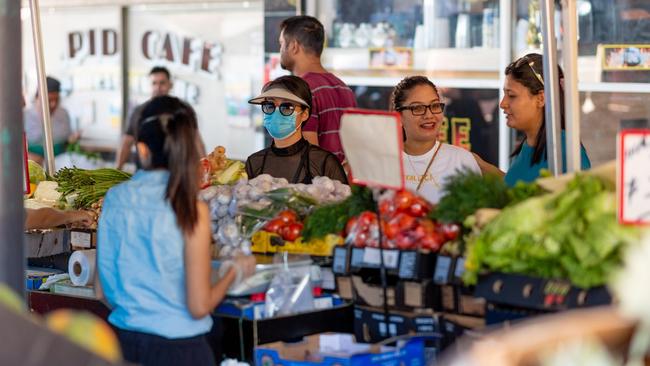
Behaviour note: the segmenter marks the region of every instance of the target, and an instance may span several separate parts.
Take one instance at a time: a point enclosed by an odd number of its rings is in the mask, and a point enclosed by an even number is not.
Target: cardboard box
[[[35,258],[52,256],[72,251],[71,250],[69,239],[69,232],[64,229],[55,229],[51,230],[37,230],[25,232],[24,237],[24,242],[26,257],[29,258]]]
[[[321,334],[307,337],[298,343],[289,344],[278,342],[264,345],[256,348],[255,353],[256,366],[310,366],[314,365],[337,366],[391,366],[395,365],[412,366],[420,366],[424,364],[424,342],[420,339],[412,339],[398,347],[391,347],[362,344],[354,342],[352,335],[346,334]]]
[[[287,316],[256,320],[233,315],[215,314],[215,318],[221,323],[223,331],[222,349],[227,357],[246,361],[252,364],[254,357],[253,351],[258,345],[281,341],[296,341],[305,336],[319,333],[330,332],[353,333],[353,306],[347,303],[328,309],[308,312]]]
[[[414,282],[416,281],[399,281],[396,287],[396,307],[409,310],[416,309],[421,309],[425,308],[432,309],[437,311],[441,311],[441,301],[440,286],[436,285],[431,279]]]
[[[429,334],[441,332],[439,315],[431,310],[427,311],[412,312],[396,311],[389,311],[388,318],[388,322],[386,322],[383,309],[360,306],[355,306],[354,311],[354,332],[357,340],[370,343],[376,343],[392,337],[408,334],[425,333]]]
[[[73,250],[80,250],[96,248],[97,238],[96,230],[86,229],[70,229],[70,244]]]
[[[611,304],[612,298],[606,287],[602,286],[589,289],[583,289],[575,287],[565,280],[551,280],[521,275],[497,273],[493,273],[480,278],[475,291],[475,296],[485,298],[488,302],[525,309],[545,311],[558,311],[576,308]]]
[[[339,295],[344,299],[353,301],[355,304],[376,307],[382,307],[384,304],[384,298],[383,289],[381,285],[365,283],[361,276],[337,276],[337,287]],[[388,306],[393,307],[396,305],[395,287],[389,285],[386,290],[386,294]]]

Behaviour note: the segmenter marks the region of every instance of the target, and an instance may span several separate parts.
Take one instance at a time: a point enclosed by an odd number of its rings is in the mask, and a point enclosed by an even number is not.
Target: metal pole
[[[500,35],[499,70],[499,79],[502,86],[505,84],[505,75],[504,71],[512,60],[512,51],[513,47],[512,40],[512,25],[513,21],[512,4],[512,0],[499,0]],[[498,163],[501,170],[506,171],[509,167],[509,157],[511,148],[510,139],[510,130],[506,123],[505,114],[499,112],[499,132]],[[503,99],[504,95],[503,88],[499,88],[499,102]]]
[[[23,214],[23,161],[24,157],[23,146],[23,129],[21,69],[21,33],[20,0],[0,1],[0,42],[6,50],[13,50],[13,52],[0,52],[0,78],[4,85],[0,90],[0,282],[8,285],[23,297],[25,288],[24,265],[23,232],[24,221]]]
[[[572,0],[562,0],[563,27],[564,31],[562,44],[563,48],[562,54],[564,70],[564,79],[566,130],[566,154],[567,172],[576,172],[581,170],[580,137],[580,117],[579,108],[580,102],[578,88],[578,69],[577,63],[578,51],[577,16],[576,1]]]
[[[554,20],[555,8],[554,0],[541,0],[542,26],[543,50],[544,48],[543,58],[545,105],[545,120],[547,143],[547,151],[549,171],[556,176],[562,173],[562,165],[560,139],[561,130],[560,121],[561,116],[560,113],[559,87],[557,53],[555,34],[555,24]]]
[[[48,92],[46,82],[46,75],[43,52],[42,39],[40,16],[40,9],[38,4],[38,0],[29,0],[30,8],[35,58],[37,69],[39,97],[41,105],[43,121],[43,127],[44,147],[46,162],[46,170],[51,175],[55,174],[51,118],[49,108]]]

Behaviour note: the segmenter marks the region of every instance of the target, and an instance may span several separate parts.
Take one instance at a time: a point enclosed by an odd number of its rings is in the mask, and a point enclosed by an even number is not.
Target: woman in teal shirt
[[[506,183],[510,186],[515,185],[517,181],[531,182],[538,178],[542,169],[548,169],[548,161],[546,147],[545,101],[542,56],[534,53],[522,57],[509,65],[505,70],[506,78],[504,86],[504,96],[499,105],[506,115],[507,125],[523,133],[526,137],[515,149],[511,155],[513,159],[511,166],[505,176]],[[560,95],[561,125],[562,165],[566,172],[565,123],[564,107],[563,70],[558,66],[560,82]],[[503,173],[495,167],[475,156],[483,172]],[[581,168],[585,170],[591,167],[590,161],[584,148],[581,144]]]

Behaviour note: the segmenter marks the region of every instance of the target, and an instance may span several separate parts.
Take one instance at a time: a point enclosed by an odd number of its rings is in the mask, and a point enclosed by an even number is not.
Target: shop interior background
[[[283,0],[237,1],[152,1],[52,0],[41,2],[41,12],[46,71],[63,82],[62,104],[71,114],[73,127],[83,130],[83,146],[92,150],[114,152],[130,108],[148,98],[147,72],[154,65],[164,65],[170,69],[174,83],[173,94],[189,101],[197,111],[202,134],[208,150],[219,144],[226,147],[231,158],[242,159],[270,142],[261,127],[261,114],[245,102],[268,80],[287,72],[279,68],[278,24],[283,18],[300,13],[314,15],[324,23],[329,40],[323,58],[325,66],[355,89],[360,108],[387,109],[390,90],[404,75],[425,74],[437,84],[449,105],[444,136],[449,142],[467,147],[492,162],[507,168],[509,154],[517,137],[507,128],[498,107],[505,65],[520,55],[533,51],[541,52],[539,0],[323,0],[293,1]],[[579,0],[579,79],[581,122],[581,139],[595,165],[615,158],[615,134],[623,120],[650,120],[650,107],[646,101],[650,90],[650,65],[648,48],[636,47],[650,44],[650,2],[641,0]],[[22,12],[24,89],[28,104],[32,103],[36,87],[36,75],[28,6]],[[609,67],[620,58],[640,60]],[[556,15],[561,53],[561,16]]]

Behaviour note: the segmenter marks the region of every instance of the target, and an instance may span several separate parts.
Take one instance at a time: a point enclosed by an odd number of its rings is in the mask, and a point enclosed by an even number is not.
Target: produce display
[[[289,184],[285,178],[275,178],[265,174],[250,180],[240,179],[236,185],[218,185],[207,187],[200,192],[200,198],[209,204],[212,221],[213,240],[221,246],[220,252],[221,256],[227,256],[240,249],[244,250],[251,245],[250,240],[254,233],[264,229],[268,225],[272,230],[267,231],[278,235],[288,241],[294,241],[302,235],[302,220],[320,205],[343,200],[350,194],[350,187],[327,177],[316,177],[311,185],[299,184]],[[289,211],[293,217],[287,221]],[[284,218],[283,225],[278,225],[279,221]]]
[[[245,179],[247,177],[244,164],[240,161],[226,159],[226,149],[222,146],[218,146],[206,157],[201,160],[203,171],[202,188],[206,188],[212,185],[217,185],[234,184],[241,179]]]
[[[283,210],[273,219],[268,222],[263,228],[263,230],[272,233],[279,235],[283,239],[287,241],[294,241],[300,237],[304,226],[296,212],[291,210]]]
[[[340,202],[327,204],[319,207],[316,207],[306,219],[303,234],[305,240],[310,240],[323,238],[330,234],[334,234],[338,235],[345,232],[348,223],[351,218],[358,216],[363,212],[374,210],[375,204],[371,190],[365,187],[357,186],[351,187],[351,194],[345,199]]]
[[[55,173],[54,179],[58,184],[57,190],[62,194],[61,199],[66,201],[70,205],[76,209],[90,209],[92,205],[104,197],[107,191],[113,186],[131,178],[130,174],[120,170],[107,168],[93,170],[89,170],[74,168],[63,168]]]
[[[482,175],[468,170],[464,170],[448,179],[443,188],[445,193],[434,211],[429,214],[432,219],[447,222],[462,223],[466,217],[474,214],[476,210],[483,208],[494,208],[499,209],[543,193],[543,189],[535,183],[518,182],[514,187],[509,188],[502,177],[490,174]]]
[[[438,252],[445,243],[457,239],[460,231],[459,227],[455,224],[442,224],[434,221],[427,217],[432,208],[430,204],[420,197],[406,190],[400,191],[387,191],[379,198],[379,218],[375,212],[364,211],[357,217],[350,218],[346,226],[346,243],[359,247],[365,247],[378,248],[382,238],[382,247],[389,249],[411,250],[416,249]],[[380,224],[382,229],[380,234],[379,230]]]
[[[487,271],[522,274],[551,279],[568,279],[576,286],[587,288],[605,284],[610,274],[621,265],[623,248],[638,241],[638,229],[620,225],[617,220],[614,188],[598,177],[578,175],[570,182],[565,191],[555,194],[546,194],[530,198],[506,208],[480,231],[469,236],[464,279],[468,285],[475,284],[480,273]]]

